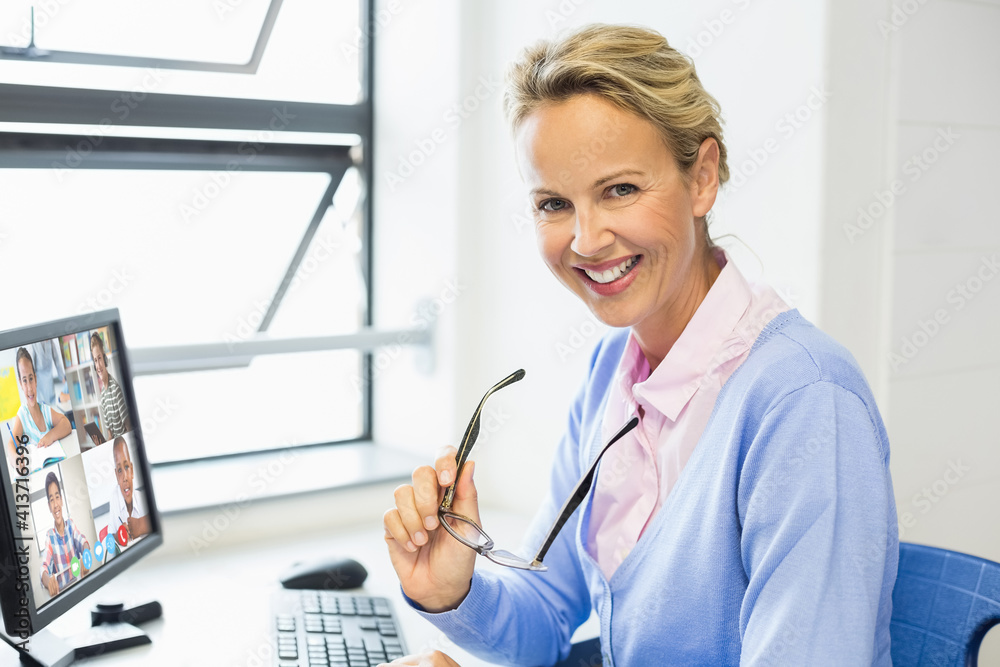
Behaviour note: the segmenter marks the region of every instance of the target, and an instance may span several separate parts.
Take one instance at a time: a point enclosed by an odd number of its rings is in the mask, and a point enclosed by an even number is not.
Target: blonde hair
[[[719,185],[729,180],[727,153],[722,137],[722,119],[718,103],[703,87],[689,58],[671,47],[663,36],[652,30],[636,27],[592,23],[557,41],[543,41],[527,48],[508,70],[503,103],[505,115],[512,131],[516,131],[523,120],[542,105],[561,102],[579,94],[594,94],[629,112],[648,120],[656,127],[685,177],[697,159],[702,142],[711,136],[719,145]]]

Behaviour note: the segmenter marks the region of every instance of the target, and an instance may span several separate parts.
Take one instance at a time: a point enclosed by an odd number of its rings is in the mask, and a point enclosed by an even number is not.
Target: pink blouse
[[[790,308],[770,286],[750,285],[721,249],[715,252],[722,271],[676,342],[653,374],[634,336],[630,335],[611,390],[603,422],[603,436],[606,441],[642,406],[639,426],[608,450],[599,466],[592,504],[587,547],[608,579],[628,555],[677,482],[706,425],[723,384],[747,356],[760,331],[776,315]]]

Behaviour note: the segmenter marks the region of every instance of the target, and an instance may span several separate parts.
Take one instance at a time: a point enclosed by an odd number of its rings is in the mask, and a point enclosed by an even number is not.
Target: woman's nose
[[[597,255],[603,250],[614,243],[615,237],[601,213],[577,209],[574,230],[574,236],[571,246],[571,250],[580,256],[589,257]]]

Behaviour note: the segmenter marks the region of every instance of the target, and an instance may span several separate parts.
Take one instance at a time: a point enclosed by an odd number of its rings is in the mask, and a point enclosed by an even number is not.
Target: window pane
[[[360,98],[361,29],[359,0],[284,0],[256,73],[252,74],[73,64],[0,58],[0,82],[49,86],[326,103],[355,104]],[[24,47],[30,39],[30,5],[36,4],[36,45],[41,49],[244,65],[250,58],[269,4],[266,0],[174,0],[170,3],[151,0],[80,0],[39,3],[28,0],[6,0],[0,4],[0,45]]]
[[[0,170],[4,191],[0,199],[0,250],[8,297],[19,305],[5,313],[6,325],[17,326],[110,307],[121,309],[127,343],[133,347],[227,341],[252,335],[274,297],[330,180],[327,174],[299,173],[80,170],[67,173],[48,170]],[[269,333],[277,337],[355,332],[364,320],[365,287],[360,271],[360,231],[353,201],[339,196],[322,221]],[[357,190],[356,176],[348,176],[343,191]]]
[[[36,0],[5,0],[0,9],[0,38],[6,46],[26,46],[30,40],[30,18],[32,6],[35,11],[35,40],[40,49],[238,64],[249,61],[271,0],[239,0],[235,8],[225,0],[218,2],[199,0],[84,0],[40,2]]]
[[[362,398],[357,388],[362,354],[353,349],[324,352],[261,356],[254,359],[248,368],[136,377],[135,386],[141,421],[151,463],[356,438],[362,434]]]

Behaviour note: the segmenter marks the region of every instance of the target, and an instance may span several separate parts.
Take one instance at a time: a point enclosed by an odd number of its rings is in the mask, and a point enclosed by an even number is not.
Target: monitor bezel
[[[39,609],[35,606],[34,591],[38,583],[27,577],[29,591],[19,591],[19,563],[16,548],[24,542],[15,535],[13,518],[16,505],[13,484],[17,477],[11,479],[5,453],[1,473],[3,489],[0,499],[0,599],[5,628],[9,637],[26,639],[18,625],[26,608],[29,625],[28,636],[35,634],[163,543],[162,524],[154,494],[150,466],[136,403],[129,356],[118,310],[110,309],[0,332],[0,351],[37,342],[108,326],[113,328],[117,343],[118,362],[121,377],[116,379],[128,390],[123,392],[133,421],[138,464],[145,482],[144,492],[151,524],[151,531],[109,562],[93,570],[85,577]],[[33,550],[29,557],[37,557]]]

